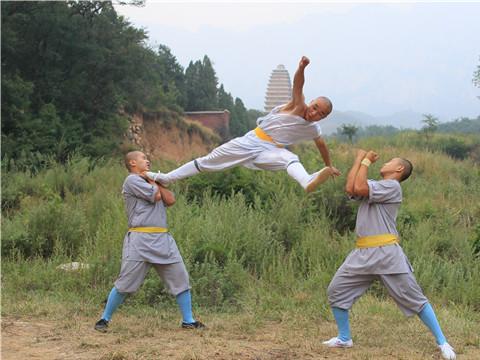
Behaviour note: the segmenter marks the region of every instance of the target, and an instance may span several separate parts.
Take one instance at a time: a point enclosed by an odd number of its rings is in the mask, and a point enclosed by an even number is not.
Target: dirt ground
[[[360,331],[360,335],[355,338],[355,347],[351,349],[325,349],[320,342],[335,334],[335,325],[329,322],[320,325],[314,322],[306,324],[298,323],[270,322],[255,324],[253,319],[244,318],[235,320],[220,318],[209,319],[207,330],[184,330],[171,321],[150,321],[130,316],[118,316],[111,325],[108,333],[99,333],[92,329],[96,319],[81,317],[67,321],[55,321],[45,318],[25,318],[6,316],[2,318],[2,359],[7,360],[32,359],[93,359],[110,360],[133,359],[240,359],[263,360],[312,359],[401,359],[409,360],[441,359],[440,355],[428,334],[424,334],[414,330],[413,334],[401,336],[403,332],[412,332],[411,325],[401,324],[398,330],[389,329],[390,336],[382,338],[385,329],[380,328],[368,335]],[[480,348],[464,344],[460,349],[459,359],[480,359]]]

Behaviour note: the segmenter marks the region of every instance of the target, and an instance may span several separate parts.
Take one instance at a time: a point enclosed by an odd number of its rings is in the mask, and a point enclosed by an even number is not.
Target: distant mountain
[[[320,123],[324,134],[329,135],[336,132],[337,127],[339,127],[343,124],[353,124],[359,127],[363,127],[371,125],[379,125],[383,126],[390,125],[400,129],[411,128],[418,129],[422,127],[422,123],[423,115],[412,111],[405,111],[399,112],[386,116],[372,116],[372,115],[357,111],[334,111],[327,118]]]
[[[410,110],[396,112],[390,115],[379,116],[375,116],[358,111],[341,111],[333,110],[333,112],[325,119],[320,122],[323,134],[330,135],[336,132],[337,128],[344,124],[352,124],[364,128],[371,125],[388,126],[392,126],[399,129],[421,129],[424,125],[422,122],[424,115]],[[450,125],[442,126],[442,124],[450,124],[450,122],[444,122],[440,118],[439,131],[442,131],[448,128],[447,132],[453,131],[450,127],[458,127],[472,129],[477,129],[478,125],[478,118],[473,125],[467,122],[466,123],[467,117],[460,124],[457,120]],[[256,111],[260,114],[262,112]]]
[[[417,113],[413,111],[401,111],[388,116],[377,117],[378,121],[377,125],[389,125],[404,129],[409,128],[419,129],[423,126],[422,119],[424,118],[422,114]]]

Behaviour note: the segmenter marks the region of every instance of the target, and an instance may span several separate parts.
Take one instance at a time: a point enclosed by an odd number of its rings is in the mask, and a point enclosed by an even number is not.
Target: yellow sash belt
[[[375,235],[357,238],[356,243],[356,247],[359,248],[365,248],[376,247],[395,244],[398,243],[398,239],[396,235],[390,234],[381,234],[379,235]]]
[[[134,228],[129,228],[129,231],[132,232],[151,233],[164,233],[168,232],[168,229],[167,228],[157,227],[132,227]]]
[[[261,128],[257,127],[254,130],[256,136],[262,140],[273,143],[274,144],[278,147],[284,147],[284,145],[278,144],[274,141],[272,137],[264,132]]]

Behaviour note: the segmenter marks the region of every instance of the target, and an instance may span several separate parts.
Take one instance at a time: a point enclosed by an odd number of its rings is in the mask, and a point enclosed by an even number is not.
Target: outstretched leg
[[[166,174],[159,172],[158,173],[152,172],[147,172],[147,176],[151,179],[163,186],[167,186],[176,181],[179,180],[196,175],[200,172],[198,165],[198,160],[193,160]]]
[[[109,321],[111,320],[113,314],[117,309],[123,302],[126,297],[127,293],[121,293],[114,287],[113,287],[108,297],[107,303],[105,307],[104,311],[102,315],[102,319]]]
[[[323,344],[329,347],[344,347],[344,348],[353,346],[353,342],[351,338],[350,328],[349,323],[349,310],[343,309],[336,307],[332,307],[332,311],[337,325],[338,331],[338,335],[328,340],[323,342]]]
[[[209,154],[187,163],[168,173],[163,173],[147,172],[148,177],[164,186],[167,186],[176,181],[193,176],[201,172],[215,172],[220,171],[244,164],[249,162],[256,157],[263,149],[258,147],[252,140],[246,137],[236,138],[216,148]]]
[[[430,304],[431,303],[426,303],[422,310],[418,315],[422,322],[427,326],[434,336],[443,358],[448,360],[455,359],[456,355],[453,348],[449,345],[442,331],[433,309]]]
[[[107,303],[104,310],[100,320],[95,324],[95,330],[103,332],[106,332],[110,321],[113,314],[117,309],[123,302],[127,294],[118,292],[117,287],[113,287],[108,297]]]
[[[288,165],[287,169],[287,173],[293,178],[304,188],[306,192],[310,192],[314,191],[317,187],[326,181],[332,174],[330,167],[326,167],[317,172],[313,174],[308,174],[303,165],[299,162],[293,162]]]
[[[313,174],[309,174],[299,160],[298,156],[286,149],[280,148],[270,150],[266,150],[261,153],[254,159],[253,164],[260,169],[273,171],[286,170],[289,175],[295,180],[308,192],[312,192],[321,184],[327,180],[331,175],[331,169],[327,167]]]
[[[127,294],[136,292],[143,282],[150,266],[148,263],[140,261],[127,261],[123,260],[119,276],[116,281],[109,295],[104,311],[100,320],[95,325],[95,330],[104,332],[107,331],[108,325],[113,314],[124,300]]]
[[[205,327],[204,324],[194,318],[192,311],[191,293],[190,291],[189,276],[184,264],[183,262],[184,261],[172,264],[155,264],[154,267],[170,293],[175,296],[180,311],[182,316],[182,328],[191,329],[200,329]]]
[[[456,358],[454,350],[448,343],[441,329],[432,307],[424,295],[413,274],[411,273],[384,275],[380,275],[381,280],[386,287],[389,293],[402,311],[406,316],[410,316],[417,314],[425,325],[427,326],[434,336],[444,359],[452,360]]]
[[[350,309],[356,300],[361,297],[375,279],[375,275],[367,275],[345,272],[341,266],[337,271],[327,290],[328,298],[338,329],[338,335],[322,343],[329,347],[352,347],[353,343],[351,336],[348,317],[349,313],[348,309]]]

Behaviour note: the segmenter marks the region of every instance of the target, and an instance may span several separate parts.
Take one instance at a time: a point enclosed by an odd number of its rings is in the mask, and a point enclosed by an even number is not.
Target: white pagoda
[[[291,99],[292,93],[291,83],[289,74],[284,65],[279,64],[277,68],[272,71],[269,81],[265,98],[265,111],[270,112],[275,106],[287,103]]]

